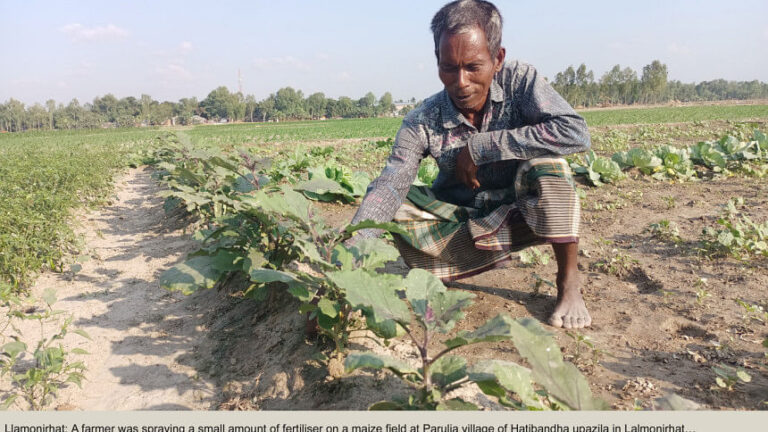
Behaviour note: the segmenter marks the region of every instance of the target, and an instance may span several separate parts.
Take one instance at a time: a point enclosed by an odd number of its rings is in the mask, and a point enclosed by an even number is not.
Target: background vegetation
[[[96,98],[91,102],[82,104],[75,98],[66,105],[51,99],[44,106],[38,103],[30,106],[12,98],[0,105],[0,131],[17,132],[27,130],[76,129],[108,127],[129,127],[171,124],[187,125],[210,121],[257,122],[330,118],[367,118],[392,115],[396,112],[392,96],[388,91],[378,98],[371,92],[356,100],[345,96],[333,99],[320,92],[305,96],[303,92],[289,87],[282,88],[259,102],[254,96],[230,91],[227,87],[222,86],[213,90],[201,101],[194,97],[181,99],[177,102],[158,102],[145,93],[138,98],[130,96],[119,99],[110,93]],[[768,99],[768,84],[756,80],[740,82],[719,79],[693,84],[668,79],[667,65],[655,60],[644,67],[640,75],[630,68],[617,65],[596,80],[594,73],[583,64],[576,68],[570,66],[555,76],[552,85],[574,107],[584,107],[663,103],[673,101],[681,102],[760,99]],[[397,112],[401,115],[417,102],[411,97],[410,105]]]

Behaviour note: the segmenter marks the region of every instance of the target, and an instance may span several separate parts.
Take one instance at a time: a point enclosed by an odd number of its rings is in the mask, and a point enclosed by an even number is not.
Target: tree
[[[93,102],[92,110],[104,116],[106,120],[113,123],[118,115],[118,100],[113,94],[107,94],[100,98],[96,97]]]
[[[174,114],[179,117],[179,122],[183,125],[187,125],[191,124],[192,117],[197,114],[199,107],[199,103],[196,97],[190,98],[184,98],[180,99],[178,103],[175,104],[174,110]]]
[[[299,119],[307,117],[304,108],[304,100],[303,93],[299,90],[295,90],[291,87],[285,87],[280,89],[279,89],[275,95],[275,105],[276,115],[283,118]]]
[[[340,96],[335,106],[336,111],[339,117],[350,118],[356,116],[356,108],[354,103],[351,98],[344,96]]]
[[[200,105],[206,118],[216,120],[223,118],[227,118],[232,110],[232,96],[226,86],[220,86],[209,93],[207,97],[200,103]]]
[[[309,96],[306,100],[306,109],[312,119],[316,119],[326,114],[327,100],[322,92],[317,92]]]
[[[46,106],[48,114],[49,129],[54,129],[54,112],[56,109],[56,104],[55,100],[51,99],[50,99],[46,101]]]
[[[644,66],[641,81],[641,85],[644,102],[649,103],[653,103],[661,101],[667,84],[667,66],[659,61],[655,59],[651,64]]]
[[[275,95],[270,93],[270,96],[257,104],[257,111],[259,116],[261,116],[263,122],[273,119],[275,116]]]
[[[254,122],[254,113],[257,109],[258,105],[256,100],[253,95],[247,95],[245,99],[245,115],[249,122]]]
[[[152,97],[146,94],[142,94],[140,98],[141,115],[143,122],[147,125],[151,125],[151,114],[153,102],[155,102]]]
[[[390,92],[385,92],[379,100],[377,108],[377,113],[380,114],[387,115],[391,114],[394,110],[394,105],[392,100],[392,96]]]
[[[359,99],[357,103],[358,111],[358,116],[363,117],[374,117],[376,112],[376,97],[372,92],[368,92],[366,95]]]

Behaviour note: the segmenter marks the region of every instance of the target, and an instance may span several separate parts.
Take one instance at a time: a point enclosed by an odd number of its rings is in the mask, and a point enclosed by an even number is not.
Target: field
[[[591,129],[594,154],[571,157],[582,202],[580,258],[584,296],[594,320],[590,328],[578,330],[543,328],[553,336],[543,335],[527,316],[545,323],[554,303],[556,267],[551,249],[541,246],[520,254],[505,267],[443,285],[405,267],[387,241],[351,250],[343,246],[344,232],[367,181],[382,169],[401,119],[380,119],[202,126],[188,128],[0,135],[0,284],[4,306],[0,399],[17,409],[365,409],[375,402],[413,395],[411,408],[458,408],[469,402],[483,409],[575,407],[627,410],[698,406],[705,409],[763,410],[768,408],[768,147],[761,132],[768,133],[768,105],[595,110],[583,113]],[[29,366],[37,345],[61,361],[46,368]],[[463,305],[464,316],[448,306],[436,325],[422,304],[445,305]],[[305,336],[305,312],[318,315],[319,336]],[[434,393],[418,393],[428,375],[414,369],[429,361]],[[557,372],[542,372],[542,352],[551,343],[561,347],[547,353]],[[511,319],[491,322],[483,336],[473,332],[501,312]],[[433,171],[426,162],[419,178],[428,183]],[[434,360],[447,343],[452,355]],[[395,332],[395,320],[415,338]],[[532,369],[528,376],[509,361]],[[42,326],[45,343],[35,345]],[[427,340],[421,352],[414,343]]]

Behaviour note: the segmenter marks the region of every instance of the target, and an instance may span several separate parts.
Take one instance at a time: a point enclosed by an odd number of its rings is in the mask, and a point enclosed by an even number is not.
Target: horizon
[[[52,2],[0,3],[0,36],[6,42],[5,58],[16,60],[0,68],[0,103],[13,98],[29,106],[51,99],[63,104],[77,98],[83,104],[110,93],[119,99],[147,94],[157,101],[177,102],[180,98],[195,97],[200,101],[220,85],[238,91],[238,68],[242,76],[242,92],[262,100],[284,86],[300,90],[307,96],[318,91],[333,99],[345,96],[356,99],[371,91],[377,98],[389,91],[395,100],[423,99],[443,89],[436,72],[429,21],[445,1],[368,3],[338,1],[331,7],[313,2],[291,1],[277,5],[265,1],[233,2],[222,6],[174,0],[157,5],[147,1],[128,4],[105,4],[85,0],[74,6]],[[503,46],[507,47],[507,58],[528,62],[550,80],[569,66],[577,67],[583,62],[597,80],[617,63],[642,75],[642,67],[657,59],[668,66],[668,79],[687,83],[717,80],[768,82],[768,56],[758,54],[768,42],[768,25],[759,20],[768,13],[768,2],[741,0],[723,4],[714,1],[698,2],[683,0],[619,5],[597,0],[576,5],[565,2],[547,6],[495,1],[504,18]],[[654,22],[652,31],[643,28]],[[626,25],[629,16],[635,25]]]

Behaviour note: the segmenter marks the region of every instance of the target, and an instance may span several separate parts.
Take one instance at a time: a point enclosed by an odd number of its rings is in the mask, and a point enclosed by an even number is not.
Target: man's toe
[[[561,315],[556,313],[553,313],[550,318],[548,323],[554,327],[563,327],[564,323]]]

